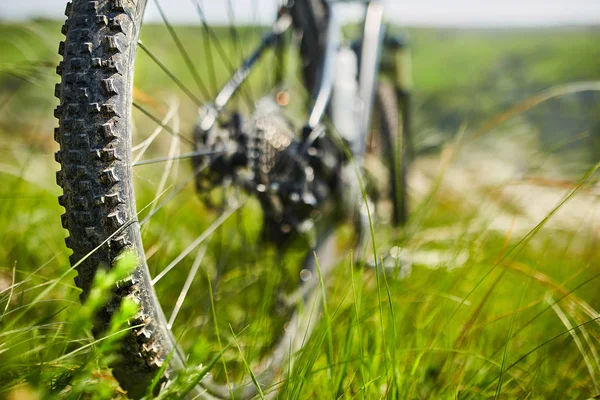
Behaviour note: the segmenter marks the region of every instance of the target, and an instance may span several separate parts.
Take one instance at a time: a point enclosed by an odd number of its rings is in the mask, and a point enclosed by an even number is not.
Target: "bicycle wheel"
[[[188,254],[211,235],[235,213],[241,204],[235,204],[209,224],[201,218],[209,211],[197,202],[184,210],[198,218],[198,225],[207,229],[187,246],[168,238],[176,232],[181,236],[181,227],[162,228],[163,223],[177,223],[190,218],[176,213],[179,208],[148,228],[144,222],[162,212],[167,201],[183,193],[191,197],[188,183],[193,181],[198,171],[192,171],[191,176],[170,185],[164,179],[176,174],[177,160],[188,158],[189,154],[178,155],[179,145],[194,143],[180,133],[178,110],[189,117],[204,101],[210,101],[224,73],[243,58],[243,47],[256,29],[258,38],[263,33],[257,28],[240,33],[234,26],[232,2],[228,2],[229,27],[221,29],[232,37],[227,46],[220,44],[214,30],[208,27],[200,3],[196,2],[203,28],[203,49],[212,53],[198,60],[210,80],[209,86],[204,83],[182,41],[161,11],[165,23],[159,36],[152,30],[147,37],[172,39],[190,73],[187,82],[175,77],[160,56],[151,51],[150,46],[138,45],[146,0],[74,1],[67,5],[65,13],[68,18],[61,31],[67,36],[58,49],[63,58],[56,71],[63,79],[54,92],[61,101],[55,112],[60,124],[55,131],[55,139],[61,146],[55,157],[62,167],[55,177],[63,190],[58,202],[66,209],[60,220],[69,233],[66,244],[73,252],[69,259],[77,271],[76,285],[82,289],[82,300],[86,299],[98,267],[113,265],[123,251],[128,248],[137,254],[139,264],[132,276],[119,284],[114,298],[101,312],[95,328],[96,334],[103,331],[121,300],[126,297],[133,298],[139,306],[139,315],[131,322],[132,328],[124,341],[120,360],[112,366],[115,377],[131,397],[142,397],[168,356],[172,357],[162,382],[167,382],[169,373],[184,368],[186,357],[176,344],[193,328],[200,329],[206,321],[186,319],[178,332],[172,323],[182,307],[180,296],[169,304],[173,311],[167,320],[156,292],[167,292],[173,289],[157,287],[158,281]],[[134,67],[138,46],[148,57],[187,101],[186,105],[167,100],[168,92],[157,89],[154,95],[141,90],[134,81]],[[190,269],[167,282],[174,285],[183,283],[186,296],[190,289],[188,278],[198,269],[205,247],[200,247]],[[144,192],[146,182],[154,192],[144,219],[140,213],[145,205],[134,195]],[[211,303],[210,285],[193,288],[201,299],[194,303]],[[167,156],[138,161],[140,155],[165,147],[169,148]],[[144,173],[133,167],[154,165],[167,162],[168,167]],[[247,108],[252,108],[251,92],[256,87],[249,87],[240,97]],[[170,250],[177,255],[169,264],[166,255],[158,256],[156,249]],[[227,263],[228,249],[213,251],[221,255],[220,265]],[[136,138],[135,132],[150,132],[154,133]],[[215,385],[211,390],[218,395],[223,391]],[[170,131],[171,137],[158,136],[163,131]],[[224,66],[213,64],[221,56]],[[142,86],[152,88],[157,82],[153,81]],[[284,285],[280,280],[268,284]],[[193,303],[189,308],[203,308]],[[229,239],[221,237],[220,245]],[[146,123],[138,123],[141,118],[146,118]],[[253,391],[241,388],[247,394]]]
[[[405,224],[408,218],[407,173],[409,164],[408,149],[408,141],[405,121],[407,117],[400,99],[393,84],[385,80],[378,83],[375,99],[374,131],[376,140],[371,140],[371,147],[379,147],[375,153],[380,153],[382,157],[376,157],[377,161],[383,159],[385,164],[384,175],[384,185],[387,189],[377,197],[391,200],[391,220],[395,226]]]

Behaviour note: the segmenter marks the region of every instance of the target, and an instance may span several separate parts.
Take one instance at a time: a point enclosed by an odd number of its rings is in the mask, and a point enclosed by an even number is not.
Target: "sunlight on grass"
[[[306,322],[293,339],[304,346],[287,361],[270,386],[261,386],[261,375],[252,373],[275,343],[300,295],[281,298],[296,288],[306,243],[301,241],[284,257],[276,257],[276,249],[256,244],[261,236],[260,207],[250,199],[243,208],[225,214],[204,204],[183,176],[191,171],[187,163],[143,167],[136,192],[141,219],[152,214],[153,222],[143,226],[150,271],[167,315],[177,309],[174,334],[189,356],[189,364],[158,397],[179,398],[192,391],[200,380],[226,385],[242,380],[255,384],[260,397],[353,399],[394,398],[592,398],[599,395],[600,269],[598,190],[599,162],[580,157],[579,141],[589,148],[594,135],[590,129],[549,150],[536,142],[539,129],[526,116],[558,99],[573,100],[574,95],[599,90],[597,65],[585,60],[598,52],[586,33],[571,33],[555,42],[540,33],[521,40],[507,32],[502,51],[527,57],[533,72],[527,77],[532,91],[507,104],[499,90],[480,99],[459,91],[472,80],[482,86],[495,79],[498,58],[487,42],[472,33],[464,37],[462,54],[455,39],[437,40],[433,31],[414,30],[417,68],[418,137],[452,129],[451,136],[433,149],[422,144],[408,179],[412,220],[400,230],[374,224],[376,210],[368,203],[371,242],[361,260],[346,247],[337,268],[323,275],[317,258],[318,292],[302,311]],[[137,261],[126,255],[111,271],[100,269],[86,303],[80,305],[65,245],[53,173],[58,168],[50,155],[57,149],[51,137],[55,54],[46,42],[58,43],[58,25],[44,21],[31,30],[12,25],[0,25],[4,39],[22,34],[35,51],[21,51],[12,44],[0,43],[4,58],[0,67],[0,147],[2,151],[0,209],[3,242],[0,248],[0,398],[126,398],[108,368],[119,354],[120,338],[132,327],[126,321],[137,312],[135,304],[127,298],[97,339],[90,333],[97,311],[110,300],[115,283],[130,273]],[[176,88],[165,94],[170,79],[147,60],[137,67],[136,101],[161,116],[163,126],[186,135],[197,114],[194,104]],[[162,28],[150,26],[142,40],[188,87],[193,81]],[[178,155],[183,144],[134,110],[137,132],[157,133],[138,147],[138,159],[161,145]],[[466,106],[482,112],[466,122],[428,121],[435,109],[463,110]],[[395,247],[402,255],[406,269],[383,268],[383,255]],[[187,250],[207,228],[205,254],[197,261]],[[582,163],[567,166],[557,147],[563,147]],[[155,279],[178,256],[182,262],[164,279]],[[570,54],[584,64],[567,71],[564,54]],[[198,41],[195,29],[185,26],[180,33],[185,40]],[[528,53],[541,42],[555,58]],[[156,378],[146,396],[150,399],[164,382]],[[473,78],[461,72],[467,59],[472,59]],[[257,92],[266,72],[251,83],[251,91]],[[350,242],[347,226],[342,228],[340,242]],[[452,61],[444,75],[439,66],[452,55]],[[223,79],[229,73],[225,67],[215,73]],[[163,207],[174,193],[181,193],[176,200]],[[187,280],[192,271],[204,279]],[[369,269],[366,260],[381,261]],[[200,50],[190,46],[192,58]],[[227,197],[225,189],[214,196]]]

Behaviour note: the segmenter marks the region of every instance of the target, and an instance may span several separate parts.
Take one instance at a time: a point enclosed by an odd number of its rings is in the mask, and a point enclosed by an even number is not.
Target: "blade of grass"
[[[530,355],[538,350],[543,347],[547,345],[555,340],[560,338],[574,330],[578,329],[581,327],[596,321],[600,320],[600,316],[590,319],[569,329],[558,334],[536,346],[524,354],[515,361],[508,366],[505,370],[505,372],[510,370]]]
[[[599,391],[598,382],[596,378],[597,375],[592,364],[588,354],[587,354],[579,337],[577,334],[576,330],[572,329],[572,325],[568,318],[559,305],[553,303],[552,308],[556,314],[567,329],[568,329],[571,336],[581,355],[588,370],[593,383],[595,391],[598,392]],[[547,302],[550,303],[552,299],[547,299]]]
[[[263,400],[265,399],[263,392],[259,383],[256,377],[243,354],[243,352],[240,346],[233,328],[230,323],[229,327],[233,337],[233,341],[236,346],[241,357],[244,365],[250,376],[252,381],[256,388],[258,396]]]
[[[216,335],[220,354],[224,351],[221,340],[220,333],[217,316],[212,287],[212,280],[209,274],[208,269],[206,272],[209,292],[209,296],[214,326],[215,324],[215,333]],[[232,386],[227,371],[227,366],[224,359],[221,357],[222,364],[225,372],[226,382],[230,395],[232,399],[234,398]]]
[[[325,290],[325,286],[321,269],[316,252],[313,252],[316,267],[319,279],[319,283],[321,294],[322,299],[323,311],[325,318],[326,328],[327,350],[327,359],[329,365],[332,365],[334,363],[333,352],[333,342],[331,330],[331,318],[329,314],[326,295]],[[332,376],[330,369],[328,373],[331,382]]]

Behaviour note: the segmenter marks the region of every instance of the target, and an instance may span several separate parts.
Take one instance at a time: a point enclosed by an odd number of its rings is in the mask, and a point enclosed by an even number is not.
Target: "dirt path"
[[[443,171],[443,176],[437,196],[437,200],[450,201],[461,204],[465,209],[474,211],[486,228],[506,232],[513,226],[513,231],[525,233],[532,229],[554,210],[577,185],[578,181],[553,178],[560,176],[560,166],[557,160],[549,159],[525,145],[520,145],[504,141],[498,141],[482,146],[466,146],[457,154],[453,154],[449,146],[438,156],[420,158],[415,161],[409,176],[410,191],[418,202],[428,195]],[[586,236],[600,237],[600,183],[580,190],[558,209],[546,223],[544,229],[578,232]],[[543,166],[537,171],[532,171],[532,165],[539,165]]]

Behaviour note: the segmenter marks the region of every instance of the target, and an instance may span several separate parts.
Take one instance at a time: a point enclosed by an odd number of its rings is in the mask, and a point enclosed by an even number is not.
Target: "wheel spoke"
[[[133,164],[134,167],[139,166],[152,164],[171,161],[176,160],[187,159],[202,156],[210,156],[223,154],[226,152],[223,150],[204,150],[202,151],[198,151],[184,154],[174,157],[165,157],[146,160],[138,161]]]
[[[209,59],[208,66],[208,72],[210,76],[211,84],[213,93],[217,93],[218,91],[215,67],[215,61],[213,57],[211,44],[211,40],[214,34],[210,27],[206,21],[201,2],[201,0],[192,0],[192,4],[193,3],[200,17],[203,28],[205,32],[205,35],[202,35],[202,40],[204,48],[206,55],[205,59]],[[222,58],[222,62],[226,61]],[[231,65],[229,69],[232,69]]]
[[[184,136],[180,135],[178,131],[173,130],[172,128],[165,124],[158,118],[139,104],[133,101],[133,106],[139,110],[145,115],[152,120],[158,125],[173,135],[178,136],[184,141],[193,146],[194,142],[188,138]]]
[[[203,104],[177,77],[171,72],[167,68],[144,44],[140,41],[137,42],[139,46],[157,65],[194,103],[199,107]]]
[[[229,21],[229,28],[230,36],[234,44],[235,51],[237,54],[238,61],[241,65],[244,61],[244,56],[239,37],[237,30],[235,26],[235,14],[233,6],[232,0],[227,0],[227,9]],[[254,99],[250,85],[245,85],[250,104],[250,110],[254,109],[252,99]]]
[[[236,54],[239,62],[243,62],[244,57],[241,48],[238,34],[235,25],[235,15],[232,0],[227,0],[227,10],[229,22],[229,29],[230,37],[233,42]]]
[[[183,46],[177,34],[172,26],[168,21],[165,14],[160,5],[158,0],[153,0],[171,36],[184,60],[198,87],[200,91],[204,95],[206,99],[210,98],[210,94],[206,87],[200,78],[196,69],[189,55]]]
[[[167,183],[170,174],[173,169],[174,162],[173,158],[177,157],[176,153],[179,153],[180,145],[179,136],[175,134],[172,138],[168,156],[169,160],[166,161],[164,169],[158,186],[156,189],[155,197],[162,193]],[[173,121],[173,126],[175,131],[178,132],[179,130],[179,119],[176,114]],[[150,212],[151,214],[156,206],[156,202],[151,208]],[[149,227],[148,223],[144,228],[146,231]],[[174,176],[178,175],[175,171]]]
[[[227,241],[227,247],[224,246],[224,229],[217,229],[216,235],[218,236],[218,244],[215,250],[217,260],[216,264],[216,273],[212,283],[213,292],[217,292],[221,278],[224,272],[225,266],[228,262],[229,254],[230,256],[231,241]],[[225,183],[222,187],[221,200],[220,208],[224,212],[227,208],[227,193],[231,187],[230,183]]]
[[[203,28],[212,42],[219,55],[221,62],[225,63],[228,69],[231,74],[235,72],[235,69],[232,63],[224,49],[217,34],[215,32],[207,22],[203,9],[202,5],[199,0],[192,0],[195,5],[203,26]],[[213,61],[211,58],[211,62]]]
[[[169,319],[167,326],[168,329],[171,329],[178,314],[181,308],[189,290],[194,280],[198,270],[205,255],[208,246],[208,242],[201,246],[198,250],[196,257],[188,275],[184,285],[179,295],[174,308]],[[207,239],[210,241],[210,238]]]
[[[164,269],[150,282],[154,285],[176,266],[191,252],[201,244],[209,237],[237,210],[243,206],[246,202],[241,202],[227,210],[217,219],[185,249]]]
[[[204,29],[209,39],[209,42],[212,42],[222,63],[226,64],[229,73],[233,75],[235,73],[236,69],[220,41],[219,37],[207,22],[201,1],[202,0],[192,0],[199,16]],[[245,87],[240,89],[241,94],[249,109],[253,109],[253,103],[251,94],[246,90],[249,90]],[[215,62],[211,52],[210,56],[211,62],[210,67]],[[215,87],[214,94],[218,93],[219,89]],[[216,74],[214,78],[216,82]],[[209,73],[211,73],[209,67]]]
[[[147,150],[158,136],[163,130],[163,126],[166,126],[177,113],[179,104],[177,101],[169,101],[170,105],[165,117],[163,119],[160,126],[157,126],[153,133],[149,137],[145,139],[140,143],[132,148],[132,152],[139,151],[139,152],[132,162],[134,166],[143,156]]]
[[[153,209],[153,211],[148,214],[140,223],[141,227],[145,224],[158,212],[170,201],[182,191],[188,184],[196,179],[196,176],[206,169],[210,165],[206,165],[197,169],[194,174],[193,174],[170,193],[168,197],[160,203],[160,205]]]

